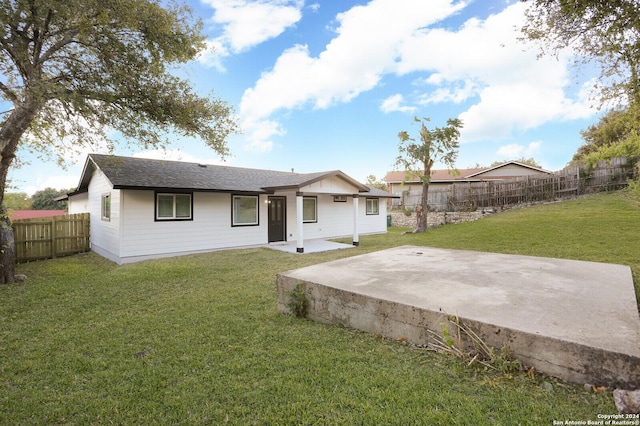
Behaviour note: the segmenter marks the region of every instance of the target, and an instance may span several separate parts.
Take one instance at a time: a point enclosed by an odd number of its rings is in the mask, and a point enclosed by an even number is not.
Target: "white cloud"
[[[447,87],[438,87],[435,91],[424,94],[420,97],[419,104],[424,105],[448,102],[452,102],[458,104],[466,100],[477,93],[477,85],[471,79],[466,81],[459,81],[450,83]],[[441,78],[434,78],[429,80],[430,82],[437,81],[441,82],[445,80]],[[432,76],[438,76],[436,73]],[[433,83],[438,85],[442,83]]]
[[[380,107],[381,110],[386,113],[398,111],[399,112],[413,113],[416,109],[415,107],[405,106],[401,106],[404,100],[402,94],[396,94],[391,96],[384,100]]]
[[[224,72],[225,68],[223,64],[223,58],[229,56],[230,53],[224,44],[220,40],[216,39],[217,40],[207,40],[205,50],[200,52],[197,60],[201,63],[208,66],[216,68],[219,71]]]
[[[19,190],[20,192],[24,192],[31,197],[35,192],[43,190],[47,188],[51,188],[59,190],[66,189],[75,189],[79,182],[79,172],[75,174],[70,173],[66,175],[52,175],[44,177],[39,177],[37,178],[34,185],[21,186]]]
[[[517,144],[509,144],[498,149],[496,153],[498,156],[508,158],[515,158],[520,157],[525,149],[523,145]]]
[[[570,82],[568,54],[557,58],[537,58],[537,49],[529,48],[518,40],[517,25],[524,20],[525,5],[518,2],[483,20],[471,18],[458,28],[435,28],[439,22],[466,7],[466,3],[443,0],[425,2],[421,0],[373,0],[365,5],[356,6],[336,17],[336,36],[317,57],[311,56],[307,45],[296,45],[283,52],[270,71],[264,73],[252,88],[246,90],[240,103],[240,115],[257,126],[263,120],[278,120],[272,116],[279,111],[307,107],[322,109],[338,103],[347,103],[364,92],[379,86],[384,75],[418,73],[424,74],[424,93],[413,97],[419,105],[426,106],[444,103],[471,103],[459,116],[463,122],[462,141],[508,138],[553,120],[568,120],[593,116],[584,93],[579,93],[577,99],[569,98],[566,92]],[[400,108],[406,111],[413,107],[408,101],[402,107],[397,94],[386,99],[381,109],[386,112]],[[403,25],[388,25],[399,21]]]
[[[524,157],[529,158],[540,152],[540,150],[543,142],[537,141],[529,143],[527,146],[520,144],[511,144],[500,147],[497,151],[496,154],[502,158],[511,160]]]
[[[46,178],[41,185],[41,189],[50,187],[56,189],[63,189],[76,188],[79,182],[79,176],[61,175],[54,175]]]
[[[518,41],[515,26],[524,20],[525,5],[519,2],[484,20],[470,19],[457,31],[441,29],[423,29],[404,43],[401,48],[402,59],[398,63],[397,71],[401,74],[419,71],[433,72],[424,82],[437,87],[422,95],[421,104],[448,102],[459,103],[477,98],[477,102],[459,116],[464,123],[462,141],[505,138],[517,132],[533,128],[552,120],[565,120],[588,117],[593,114],[583,92],[576,101],[566,97],[565,89],[569,82],[568,57],[538,59],[535,50]]]
[[[271,138],[275,136],[280,136],[286,134],[282,127],[278,122],[271,120],[260,120],[260,121],[253,123],[246,121],[242,124],[245,131],[245,143],[244,148],[246,151],[257,152],[268,152],[272,150],[274,144]]]
[[[258,124],[279,110],[300,108],[306,105],[321,109],[327,108],[336,103],[348,102],[363,92],[370,90],[378,85],[382,76],[394,69],[400,44],[417,29],[435,23],[462,8],[462,3],[451,4],[450,0],[437,0],[426,2],[419,0],[373,0],[365,6],[356,6],[336,17],[338,24],[335,37],[317,57],[311,57],[306,45],[297,45],[283,52],[271,70],[263,74],[254,87],[246,90],[241,100],[240,113],[249,123]],[[389,22],[402,22],[402,25],[389,25]],[[252,132],[246,126],[245,131]]]
[[[532,155],[536,154],[535,153],[539,152],[542,146],[542,142],[540,141],[530,142],[527,148],[526,154],[527,156]]]
[[[224,30],[220,36],[208,41],[208,48],[198,59],[203,63],[222,68],[221,58],[231,54],[241,52],[279,35],[302,18],[301,10],[304,5],[303,0],[205,0],[203,2],[216,9],[211,21],[222,26]]]

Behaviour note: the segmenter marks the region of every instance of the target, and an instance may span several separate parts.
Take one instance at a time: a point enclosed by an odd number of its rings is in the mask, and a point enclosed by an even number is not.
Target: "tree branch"
[[[47,61],[51,56],[60,50],[65,46],[75,41],[74,39],[79,33],[79,28],[72,28],[74,29],[69,29],[62,39],[55,43],[48,49],[38,58],[38,63],[43,63]]]
[[[15,93],[7,86],[4,83],[0,82],[0,90],[8,97],[11,102],[15,103],[19,102],[19,100]]]

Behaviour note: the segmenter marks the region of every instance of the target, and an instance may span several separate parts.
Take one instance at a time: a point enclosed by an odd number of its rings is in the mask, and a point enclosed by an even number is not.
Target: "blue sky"
[[[524,4],[516,1],[394,0],[349,1],[259,0],[187,0],[195,15],[203,20],[209,49],[179,71],[203,96],[212,93],[233,105],[244,134],[229,138],[230,156],[224,163],[233,166],[302,172],[340,170],[363,182],[369,174],[381,179],[392,168],[398,152],[398,132],[404,130],[417,137],[418,127],[412,117],[430,117],[432,126],[443,126],[448,118],[459,117],[463,123],[457,168],[464,168],[523,157],[534,157],[545,169],[558,170],[565,166],[582,142],[579,131],[598,121],[598,113],[589,97],[593,74],[588,70],[572,68],[575,59],[568,53],[537,59],[538,47],[518,41],[518,28],[524,21]],[[68,157],[66,171],[54,162],[37,159],[24,149],[18,155],[31,163],[11,172],[12,192],[33,192],[46,187],[65,188],[76,187],[87,152],[106,152],[102,146],[87,147],[81,155]],[[166,152],[148,151],[117,145],[115,154],[214,163],[222,163],[219,157],[199,140],[176,139]]]

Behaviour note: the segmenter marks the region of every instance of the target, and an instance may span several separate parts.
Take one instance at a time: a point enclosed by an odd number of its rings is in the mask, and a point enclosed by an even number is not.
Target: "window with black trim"
[[[303,222],[308,223],[317,222],[317,197],[303,197]]]
[[[188,193],[156,193],[156,220],[192,220],[192,194]]]
[[[259,210],[258,206],[259,196],[232,195],[232,226],[246,226],[259,225]]]
[[[378,215],[379,213],[379,199],[377,198],[367,198],[366,201],[366,214],[369,215]]]
[[[110,194],[103,194],[101,198],[101,219],[105,221],[110,221],[110,216],[111,206],[110,204],[111,198]]]

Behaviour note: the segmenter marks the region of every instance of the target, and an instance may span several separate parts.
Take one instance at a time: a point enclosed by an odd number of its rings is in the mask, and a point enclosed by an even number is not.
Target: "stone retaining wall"
[[[433,227],[448,224],[454,224],[474,221],[489,215],[507,210],[530,207],[535,205],[548,204],[552,204],[573,199],[579,199],[589,197],[596,194],[582,194],[582,195],[567,197],[567,198],[549,201],[521,203],[509,206],[503,206],[495,208],[484,208],[469,212],[442,212],[432,211],[428,213],[427,219],[429,227]],[[410,228],[415,228],[416,224],[415,212],[412,212],[407,216],[403,210],[388,210],[388,213],[391,217],[391,226]]]
[[[428,226],[433,227],[448,224],[452,224],[475,221],[493,212],[485,210],[484,212],[480,211],[466,212],[429,212],[427,216]],[[392,211],[388,213],[391,217],[391,226],[413,228],[416,226],[416,217],[414,211],[408,216],[403,212]]]

